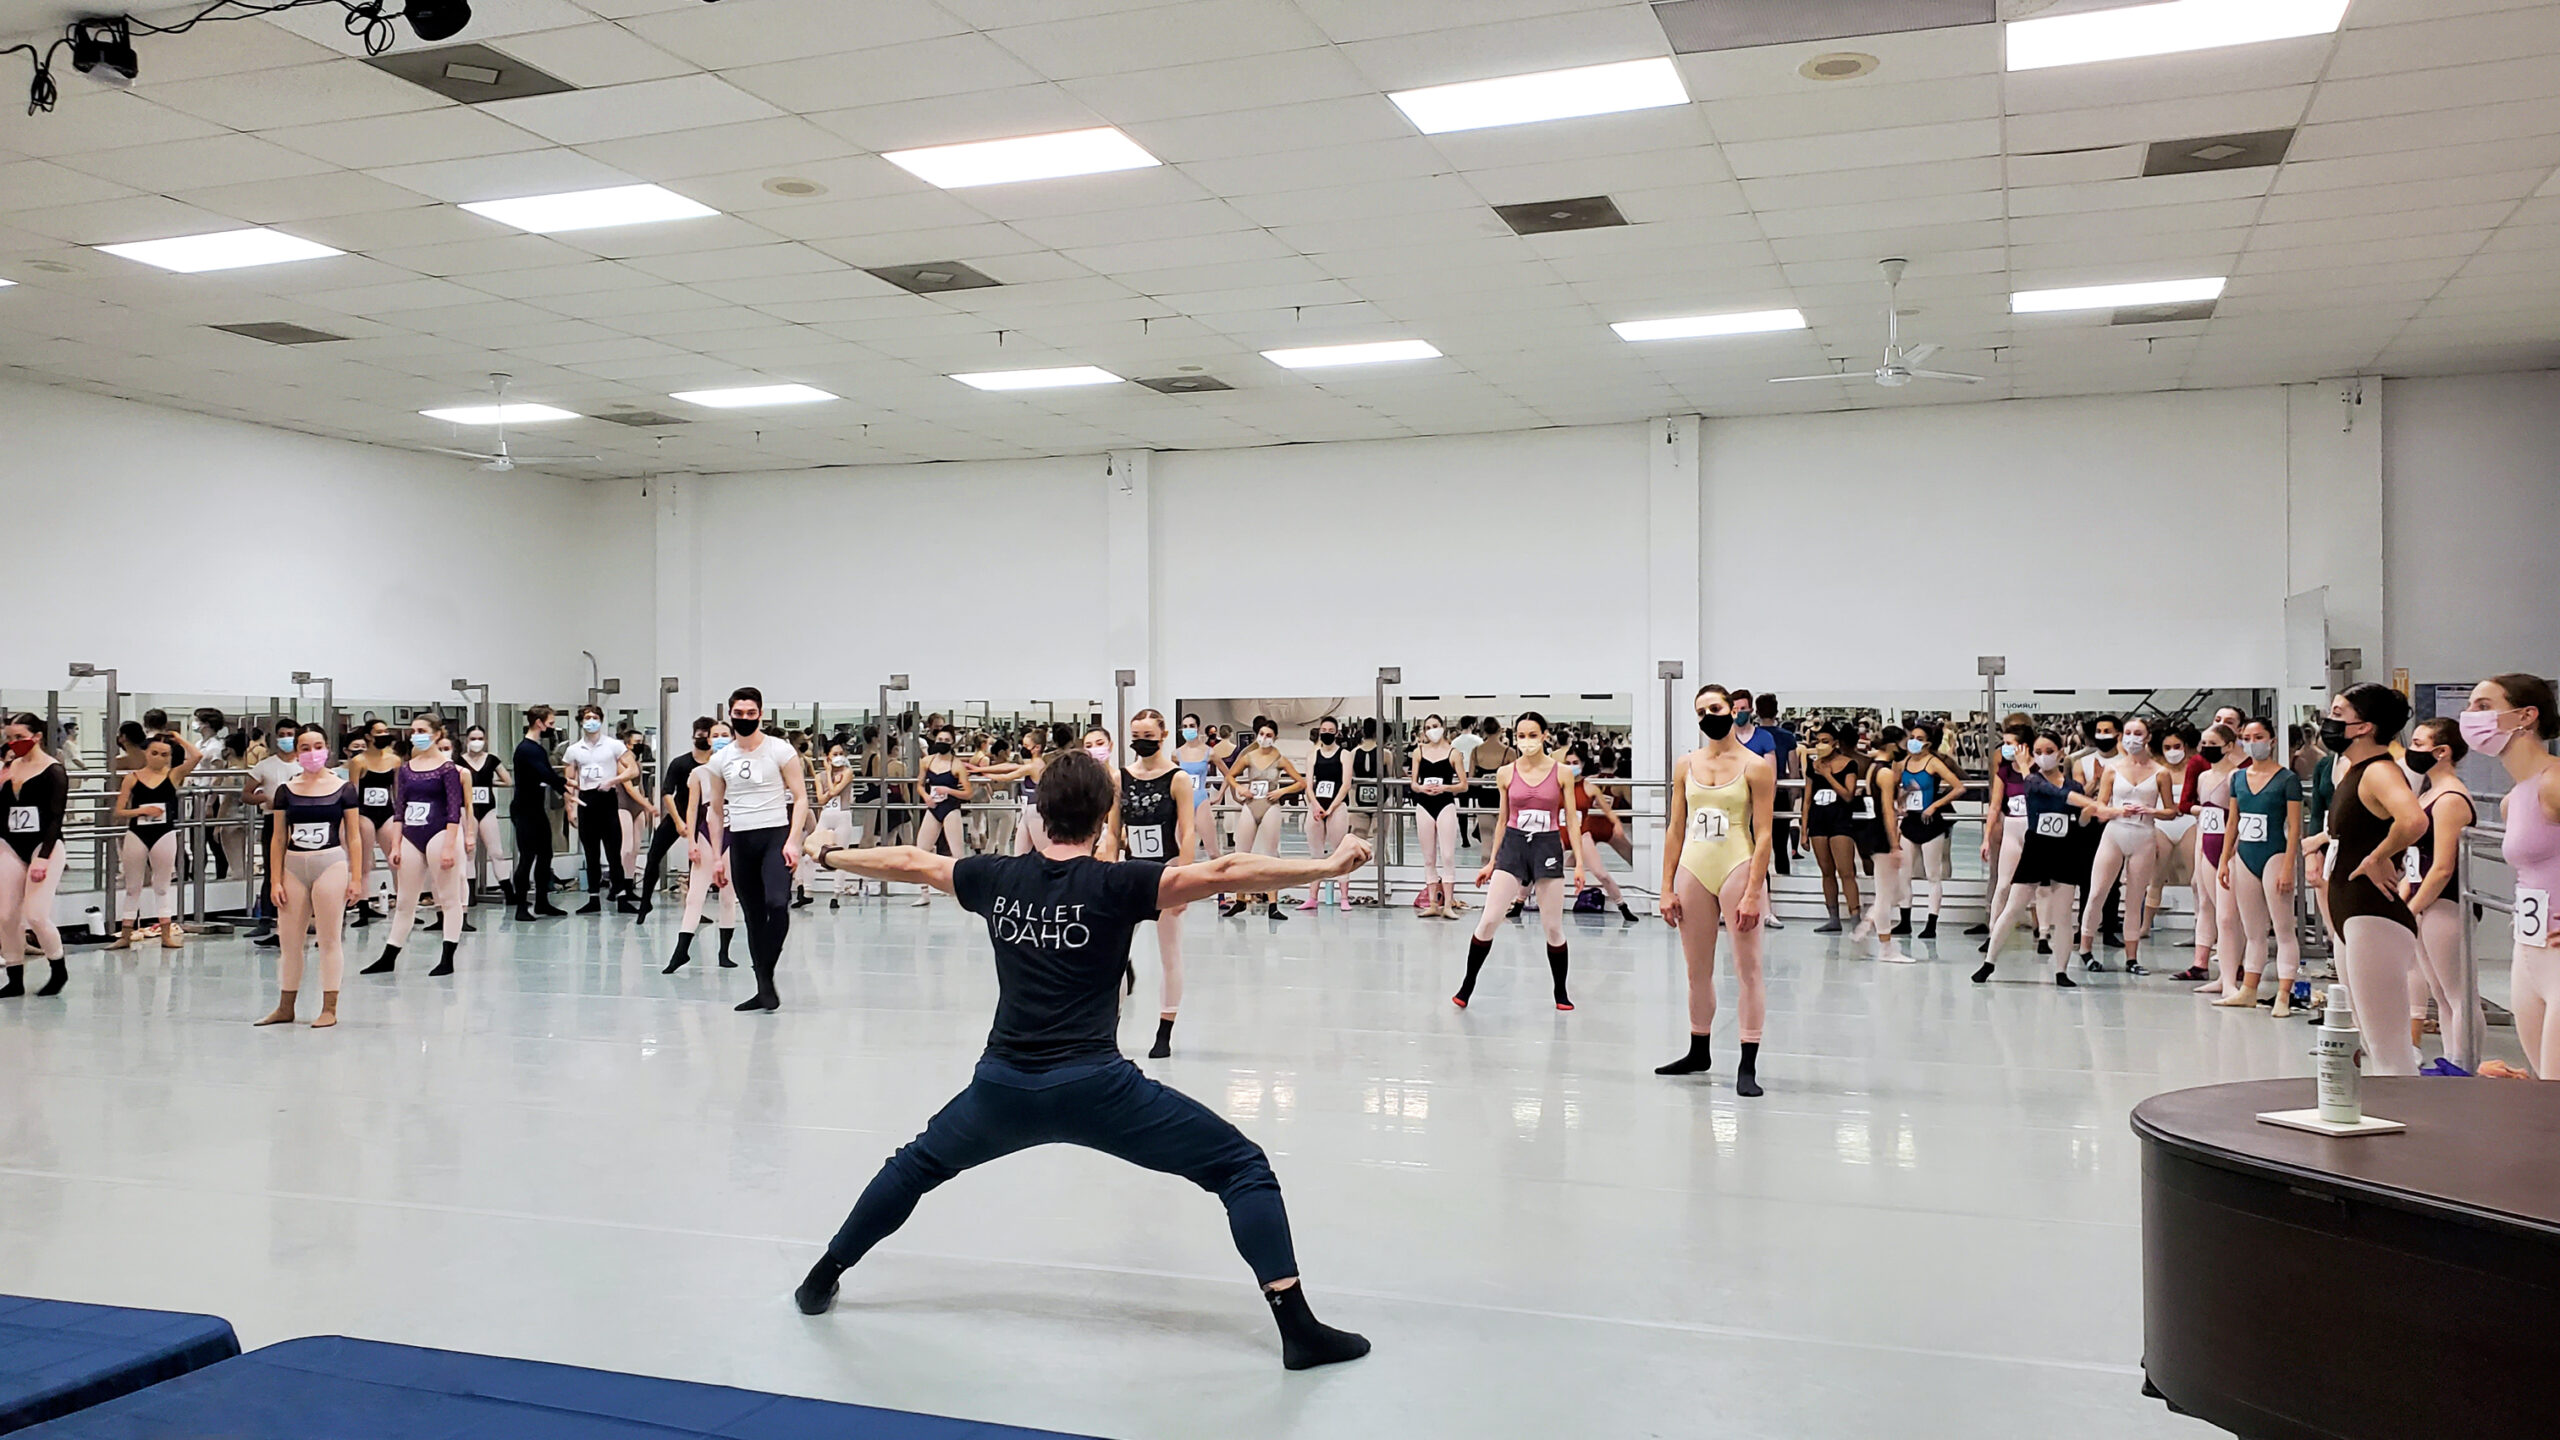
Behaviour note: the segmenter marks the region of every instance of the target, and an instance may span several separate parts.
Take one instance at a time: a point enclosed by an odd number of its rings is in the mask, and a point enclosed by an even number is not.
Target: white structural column
[[[707,713],[713,684],[730,688],[755,681],[748,677],[706,677],[701,673],[700,536],[697,514],[705,485],[719,483],[695,477],[660,476],[647,482],[653,513],[655,549],[653,632],[654,665],[644,675],[625,680],[623,699],[655,717],[660,676],[676,676],[683,685],[668,703],[669,722],[676,735],[688,735],[687,724],[696,715]],[[660,737],[661,755],[672,756],[682,747],[670,737]]]
[[[1686,707],[1681,702],[1701,681],[1701,629],[1706,595],[1701,572],[1704,531],[1700,453],[1701,418],[1690,414],[1653,420],[1647,429],[1646,547],[1646,664],[1634,681],[1633,778],[1660,783],[1667,775],[1666,752],[1683,754],[1694,736],[1665,727],[1665,687],[1671,687],[1674,717]],[[1637,826],[1637,878],[1649,888],[1659,882],[1659,825]],[[1680,660],[1687,677],[1669,683],[1657,677],[1661,660]],[[1659,799],[1646,803],[1658,811]]]
[[[2383,532],[2382,379],[2348,378],[2287,387],[2287,595],[2325,588],[2328,644],[2362,651],[2360,678],[2389,683],[2393,661],[2386,626]]]
[[[1123,668],[1137,672],[1127,705],[1132,714],[1143,708],[1172,709],[1171,695],[1157,693],[1155,592],[1152,553],[1152,451],[1120,449],[1105,456],[1106,554],[1105,615],[1107,668],[1095,692],[1104,699],[1104,724],[1117,723],[1112,704],[1114,674]]]

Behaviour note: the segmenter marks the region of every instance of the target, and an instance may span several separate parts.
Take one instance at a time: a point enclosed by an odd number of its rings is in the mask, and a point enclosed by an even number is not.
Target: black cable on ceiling
[[[119,35],[182,36],[201,24],[260,17],[320,5],[335,5],[343,10],[346,31],[360,40],[366,55],[379,55],[390,49],[397,37],[393,22],[406,19],[420,38],[439,41],[459,32],[470,20],[469,0],[405,0],[401,10],[388,10],[386,0],[215,0],[175,23],[159,24],[123,16],[84,18],[67,26],[62,37],[41,50],[29,42],[0,48],[0,54],[23,52],[30,58],[32,70],[27,114],[53,111],[60,96],[52,67],[61,48],[87,43],[92,32],[113,28]]]

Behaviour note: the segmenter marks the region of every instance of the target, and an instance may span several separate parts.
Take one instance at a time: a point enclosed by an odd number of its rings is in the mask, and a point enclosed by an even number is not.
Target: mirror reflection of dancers
[[[1357,1359],[1371,1349],[1366,1338],[1318,1322],[1305,1299],[1279,1186],[1263,1151],[1206,1106],[1147,1077],[1119,1054],[1118,1003],[1135,926],[1225,889],[1270,890],[1351,874],[1370,856],[1365,842],[1347,838],[1331,856],[1287,859],[1244,852],[1196,865],[1094,858],[1116,794],[1111,769],[1076,749],[1052,756],[1039,793],[1044,837],[1035,855],[952,860],[909,847],[820,850],[820,864],[872,879],[931,885],[986,919],[1001,993],[989,1042],[971,1083],[883,1165],[793,1296],[801,1312],[817,1316],[833,1306],[843,1274],[904,1224],[926,1192],[977,1166],[1043,1143],[1076,1144],[1189,1180],[1225,1202],[1234,1243],[1253,1269],[1282,1337],[1284,1365],[1294,1371]]]
[[[1456,918],[1462,910],[1454,894],[1455,865],[1460,829],[1459,801],[1468,792],[1467,755],[1451,742],[1443,717],[1436,714],[1425,716],[1420,727],[1421,742],[1412,750],[1408,792],[1413,800],[1424,879],[1418,902],[1419,913],[1425,917]]]
[[[1678,781],[1669,791],[1665,834],[1683,837],[1676,851],[1666,843],[1660,912],[1680,935],[1687,970],[1690,1047],[1686,1055],[1655,1070],[1660,1075],[1689,1075],[1710,1069],[1710,1036],[1717,1009],[1714,972],[1719,928],[1731,935],[1739,993],[1741,1054],[1735,1092],[1746,1097],[1764,1093],[1756,1078],[1756,1061],[1767,1013],[1762,923],[1767,907],[1766,878],[1771,861],[1776,762],[1745,747],[1734,735],[1736,719],[1728,689],[1711,683],[1698,691],[1692,703],[1705,744],[1685,756],[1675,771]]]
[[[1568,995],[1569,954],[1563,931],[1566,846],[1580,829],[1560,760],[1546,752],[1546,729],[1542,714],[1527,710],[1514,725],[1521,759],[1499,766],[1492,785],[1500,804],[1499,844],[1479,871],[1475,883],[1488,889],[1485,908],[1470,942],[1464,978],[1452,1004],[1467,1008],[1496,931],[1527,892],[1534,889],[1545,937],[1556,1010],[1569,1012],[1575,1008]]]
[[[1151,708],[1142,710],[1129,721],[1131,763],[1118,774],[1119,793],[1101,858],[1161,861],[1172,866],[1192,864],[1197,844],[1196,804],[1191,775],[1162,750],[1166,738],[1163,714]],[[1161,969],[1159,1024],[1147,1058],[1167,1058],[1183,989],[1180,908],[1160,911],[1155,917]]]
[[[703,918],[718,867],[707,830],[701,775],[733,744],[734,734],[728,722],[705,719],[708,723],[696,733],[698,761],[681,775],[681,784],[667,794],[665,802],[681,830],[688,857],[686,889],[675,950],[661,973],[672,974],[689,964],[691,946]],[[718,968],[736,968],[730,950],[741,919],[735,884],[723,884],[719,887]]]

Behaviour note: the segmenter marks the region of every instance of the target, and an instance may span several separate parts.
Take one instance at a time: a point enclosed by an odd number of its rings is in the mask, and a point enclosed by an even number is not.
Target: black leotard
[[[359,813],[378,827],[390,822],[394,816],[396,775],[398,766],[380,771],[356,771],[350,778],[357,791]]]
[[[1154,778],[1142,778],[1124,769],[1120,803],[1126,859],[1173,861],[1177,832],[1177,808],[1171,792],[1173,778],[1183,772],[1178,767]]]
[[[2375,763],[2392,759],[2387,753],[2356,764],[2337,782],[2328,816],[2333,856],[2327,888],[2332,918],[2342,934],[2351,917],[2366,916],[2382,919],[2415,932],[2415,919],[2399,895],[2354,872],[2386,839],[2392,823],[2388,816],[2374,813],[2360,801],[2360,784],[2366,770]],[[2400,855],[2387,856],[2389,865],[2396,871],[2402,862]]]
[[[60,764],[48,765],[21,784],[0,779],[0,834],[23,864],[30,864],[40,854],[50,858],[59,853],[68,792],[67,780]]]
[[[1836,777],[1824,771],[1818,762],[1806,767],[1805,778],[1808,792],[1807,833],[1809,837],[1847,836],[1853,834],[1854,824],[1852,815],[1855,805],[1845,782],[1854,779],[1854,767],[1846,774]]]
[[[173,830],[178,797],[177,786],[173,775],[156,785],[146,784],[137,778],[131,790],[127,808],[135,808],[155,804],[163,806],[161,819],[154,821],[137,816],[131,818],[128,829],[147,850]]]
[[[1425,757],[1418,761],[1417,778],[1421,780],[1435,779],[1454,786],[1457,776],[1454,755],[1436,760]],[[1435,795],[1417,788],[1412,792],[1415,805],[1436,818],[1460,797],[1455,790],[1447,790]]]
[[[928,762],[920,774],[919,794],[932,794],[937,786],[957,788],[963,778],[955,766],[937,769]],[[935,797],[930,803],[930,812],[935,819],[946,822],[966,803],[955,794]]]
[[[1352,760],[1351,769],[1355,783],[1352,803],[1355,808],[1369,810],[1377,808],[1382,801],[1381,787],[1377,782],[1380,775],[1380,750],[1368,747],[1354,747],[1351,751]]]
[[[495,806],[494,770],[497,763],[494,756],[484,754],[475,762],[467,757],[460,762],[468,776],[467,787],[471,813],[475,822],[492,812]]]

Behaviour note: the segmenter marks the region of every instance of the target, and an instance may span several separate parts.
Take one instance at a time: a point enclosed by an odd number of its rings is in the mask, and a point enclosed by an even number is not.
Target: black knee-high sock
[[[1756,1079],[1756,1059],[1760,1046],[1758,1041],[1742,1041],[1741,1046],[1741,1056],[1736,1078],[1736,1092],[1744,1096],[1758,1096],[1764,1093]]]
[[[731,946],[735,931],[735,927],[724,927],[719,929],[719,945],[718,958],[719,966],[723,968],[735,968],[735,962],[731,957]]]
[[[1711,1039],[1710,1035],[1691,1033],[1689,1053],[1679,1059],[1655,1069],[1657,1075],[1683,1075],[1701,1073],[1711,1068],[1710,1051]]]
[[[662,972],[671,975],[689,962],[694,933],[689,930],[678,934],[674,953]]]
[[[1567,980],[1569,968],[1568,947],[1565,943],[1547,946],[1547,956],[1554,987],[1554,1002],[1559,1009],[1569,1010],[1573,1008],[1567,989]]]
[[[1462,1005],[1470,999],[1481,969],[1491,949],[1491,940],[1471,937],[1463,982],[1455,998]]]

